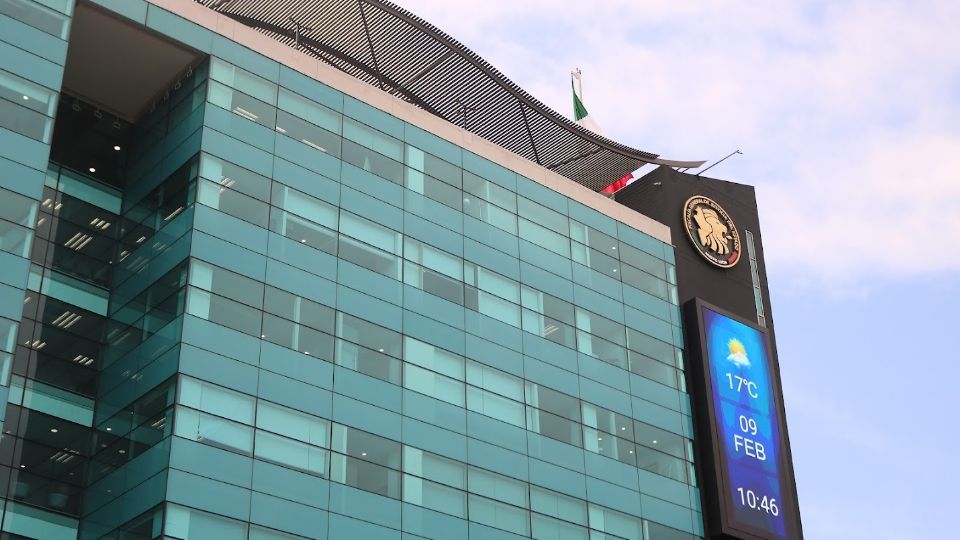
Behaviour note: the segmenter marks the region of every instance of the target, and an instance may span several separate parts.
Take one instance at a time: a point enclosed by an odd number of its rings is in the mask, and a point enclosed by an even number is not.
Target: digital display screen
[[[741,538],[771,540],[794,540],[801,537],[794,523],[799,521],[794,502],[792,479],[786,451],[779,384],[773,371],[773,360],[767,333],[698,302],[701,341],[705,395],[701,402],[702,414],[709,415],[716,482],[716,494],[721,499],[722,533]]]

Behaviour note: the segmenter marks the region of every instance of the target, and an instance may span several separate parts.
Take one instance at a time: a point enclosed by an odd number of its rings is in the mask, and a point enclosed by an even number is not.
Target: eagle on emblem
[[[729,230],[727,226],[723,224],[717,212],[711,208],[701,207],[697,207],[692,216],[697,224],[697,231],[701,245],[710,249],[722,255],[729,253],[730,249],[728,244]]]

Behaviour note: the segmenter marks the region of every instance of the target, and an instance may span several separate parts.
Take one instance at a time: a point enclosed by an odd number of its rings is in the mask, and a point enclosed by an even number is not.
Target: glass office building
[[[158,0],[0,0],[0,381],[4,406],[0,453],[1,539],[420,539],[689,540],[703,535],[674,261],[668,228],[396,97],[213,10],[225,2]]]

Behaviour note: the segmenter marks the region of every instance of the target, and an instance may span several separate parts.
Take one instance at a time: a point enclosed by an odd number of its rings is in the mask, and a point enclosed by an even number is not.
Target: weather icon
[[[736,366],[750,368],[750,361],[746,354],[746,350],[741,341],[735,338],[731,338],[728,343],[729,354],[726,358],[735,364]]]

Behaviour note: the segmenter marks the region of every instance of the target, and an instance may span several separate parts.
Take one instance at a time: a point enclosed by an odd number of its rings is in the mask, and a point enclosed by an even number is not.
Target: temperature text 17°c
[[[739,393],[746,392],[752,399],[759,398],[758,387],[756,383],[738,375],[733,375],[730,373],[726,373],[726,377],[728,380],[729,388]]]

